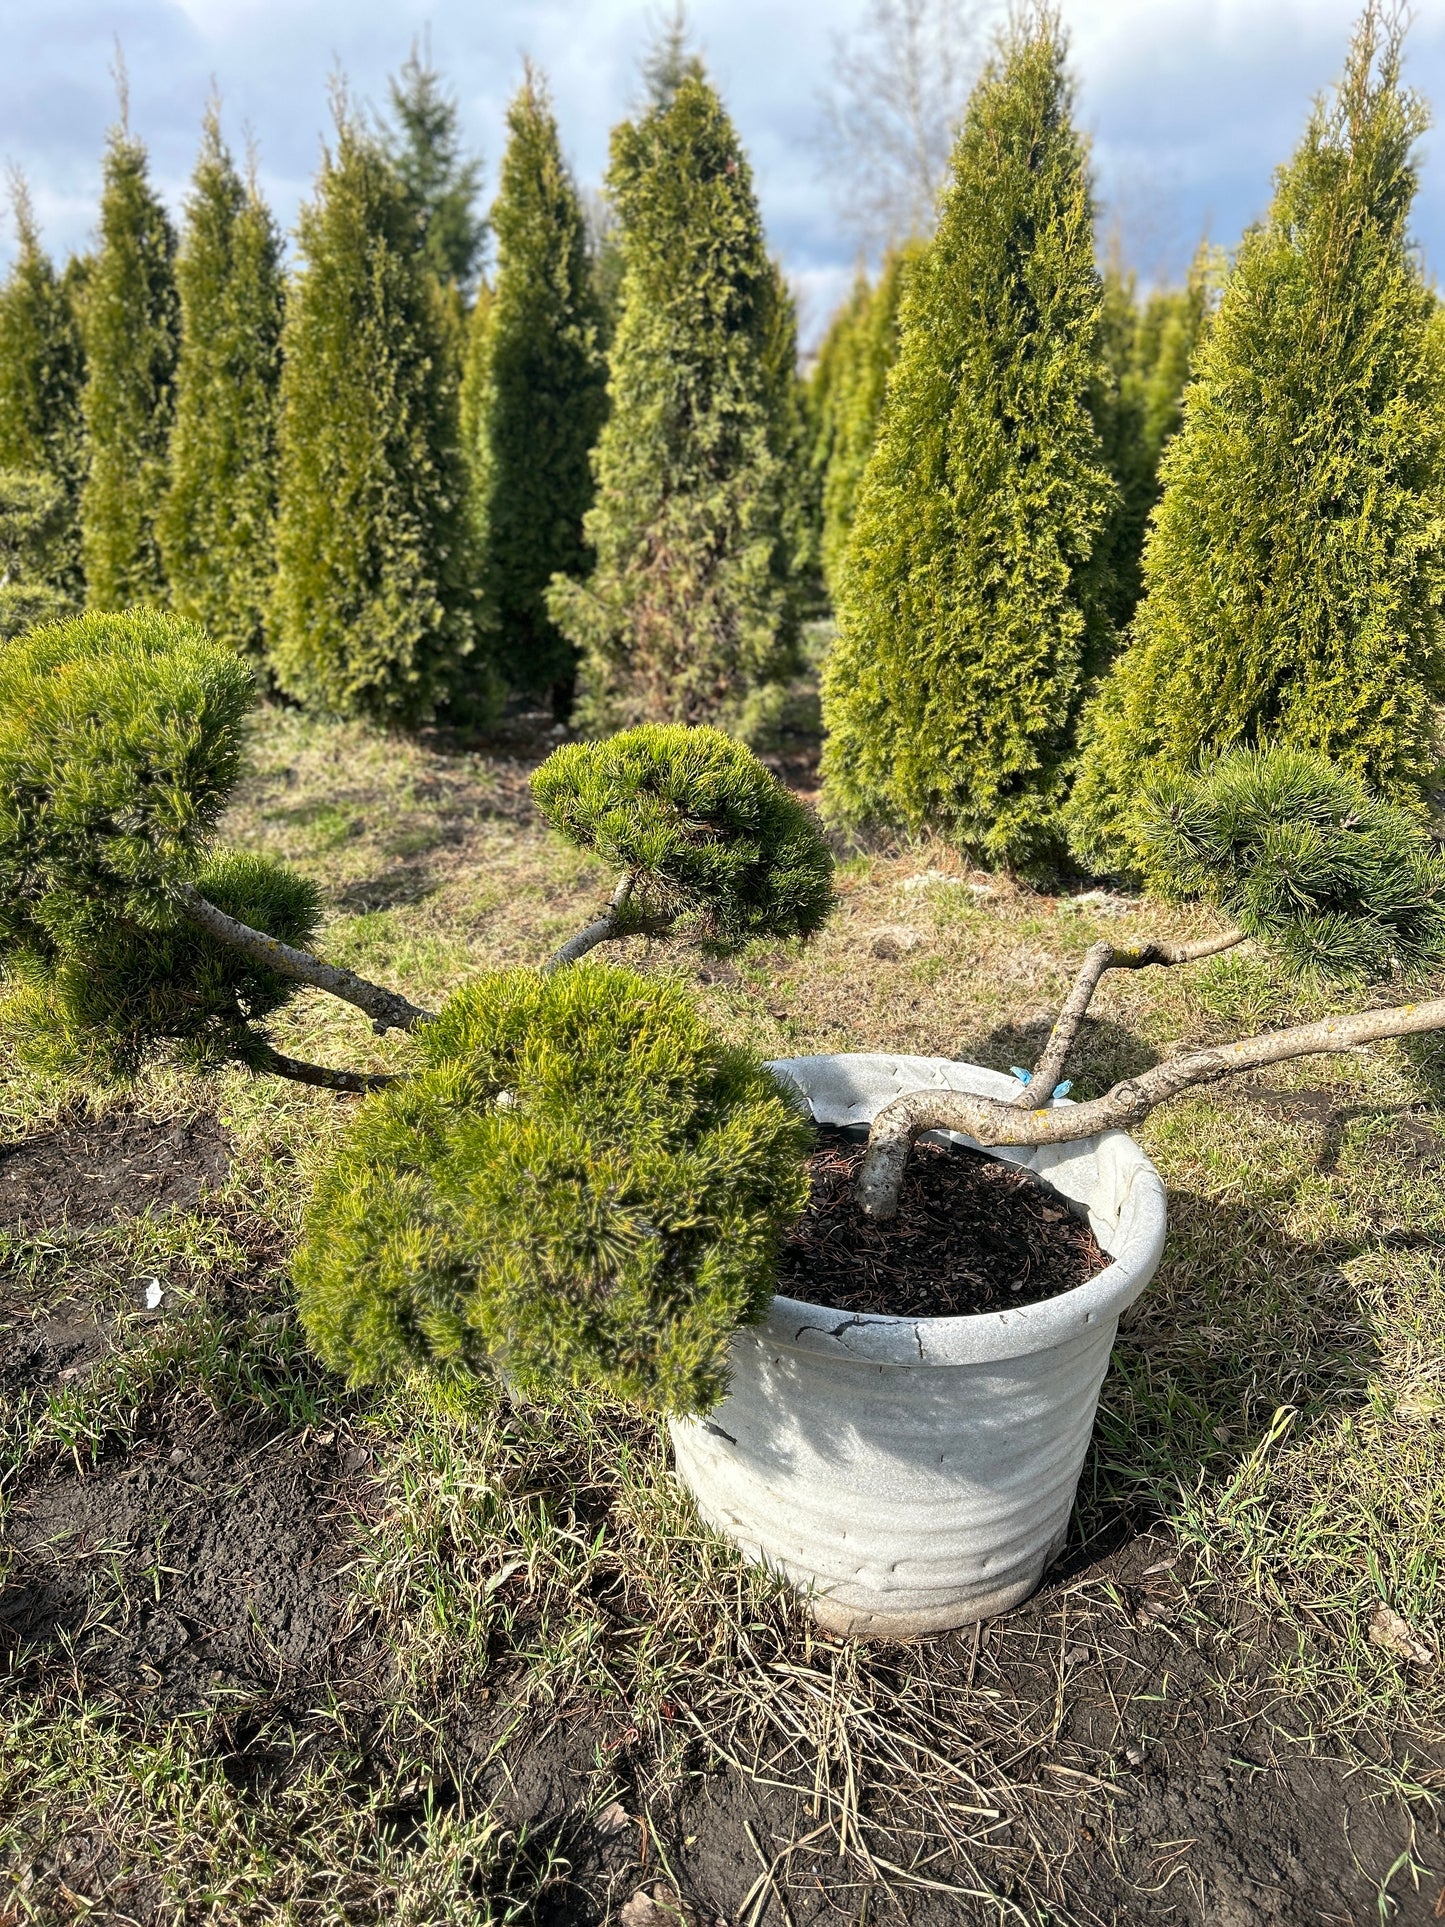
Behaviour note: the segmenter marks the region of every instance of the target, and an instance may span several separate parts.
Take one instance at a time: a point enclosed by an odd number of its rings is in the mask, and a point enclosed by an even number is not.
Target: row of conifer
[[[380,137],[342,107],[288,278],[276,225],[209,118],[179,246],[125,126],[111,136],[96,257],[55,274],[21,202],[21,255],[0,297],[0,460],[45,593],[106,607],[165,601],[255,657],[281,692],[325,710],[402,722],[489,714],[502,686],[552,697],[592,731],[653,717],[761,728],[799,662],[800,623],[821,572],[839,624],[824,680],[824,807],[840,822],[938,832],[989,862],[1130,867],[1129,805],[1151,770],[1240,742],[1282,740],[1324,748],[1393,794],[1417,795],[1433,770],[1445,576],[1445,338],[1407,233],[1424,107],[1401,83],[1399,19],[1368,5],[1334,99],[1322,104],[1232,265],[1203,253],[1186,288],[1138,303],[1122,274],[1099,271],[1086,146],[1075,125],[1063,27],[1048,5],[1015,17],[974,89],[933,238],[898,250],[844,305],[804,386],[797,378],[793,305],[766,248],[746,158],[715,91],[675,44],[650,70],[651,105],[615,132],[608,191],[615,232],[594,247],[542,85],[531,73],[512,106],[493,226],[497,267],[468,309],[428,203]],[[465,224],[465,196],[453,186],[447,219]]]

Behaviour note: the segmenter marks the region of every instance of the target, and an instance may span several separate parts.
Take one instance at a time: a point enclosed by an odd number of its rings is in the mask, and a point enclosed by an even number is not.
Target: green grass
[[[154,1918],[202,1923],[522,1921],[565,1870],[566,1842],[527,1839],[466,1794],[518,1733],[576,1721],[598,1736],[597,1803],[622,1793],[660,1842],[707,1755],[795,1790],[839,1880],[863,1850],[922,1879],[1000,1895],[998,1919],[1070,1919],[1025,1837],[1079,1793],[1037,1763],[1099,1779],[1098,1749],[1037,1734],[1004,1744],[1003,1711],[975,1689],[967,1639],[878,1654],[815,1635],[801,1606],[705,1531],[670,1475],[663,1428],[588,1401],[540,1409],[461,1383],[357,1398],[325,1378],[301,1347],[285,1272],[309,1173],[346,1124],[346,1101],[230,1071],[205,1085],[158,1067],[129,1092],[52,1087],[16,1068],[0,1092],[0,1134],[10,1143],[84,1105],[168,1115],[214,1107],[237,1147],[217,1213],[10,1235],[0,1241],[4,1302],[13,1317],[81,1298],[110,1320],[115,1350],[54,1394],[13,1399],[0,1414],[0,1512],[51,1466],[111,1464],[170,1413],[233,1412],[306,1442],[343,1429],[370,1466],[348,1520],[350,1621],[384,1656],[386,1691],[336,1683],[328,1746],[308,1746],[262,1786],[228,1778],[221,1710],[173,1720],[95,1693],[60,1659],[13,1651],[0,1774],[0,1921],[97,1919],[66,1846],[94,1854],[116,1893],[130,1880]],[[1189,1557],[1188,1619],[1201,1639],[1249,1644],[1253,1695],[1294,1739],[1335,1751],[1424,1812],[1442,1790],[1423,1759],[1445,1736],[1439,1676],[1369,1641],[1370,1613],[1384,1601],[1432,1644],[1445,1632],[1445,1204],[1436,1121],[1442,1059],[1427,1041],[1288,1065],[1161,1111],[1138,1133],[1170,1189],[1172,1233],[1162,1270],[1121,1334],[1080,1499],[1079,1531],[1100,1538],[1119,1520],[1162,1525]],[[599,907],[611,879],[544,837],[529,814],[523,765],[267,712],[230,837],[287,856],[323,884],[331,907],[321,948],[432,1006],[473,971],[541,958]],[[1186,911],[1059,900],[963,871],[947,852],[925,847],[843,864],[838,917],[810,948],[761,946],[704,976],[703,994],[720,1024],[768,1053],[880,1048],[960,1055],[1005,1067],[1037,1044],[1088,942],[1204,928]],[[1248,955],[1107,980],[1074,1081],[1085,1096],[1171,1047],[1306,1013]],[[334,1064],[385,1068],[405,1048],[346,1008],[308,992],[277,1026],[280,1048]],[[152,1274],[167,1287],[159,1317],[136,1312],[135,1279]],[[1218,1721],[1226,1731],[1241,1691],[1221,1664]],[[645,968],[677,966],[638,940],[625,953]],[[461,1713],[482,1736],[480,1753],[458,1754]],[[874,954],[883,929],[918,941]]]

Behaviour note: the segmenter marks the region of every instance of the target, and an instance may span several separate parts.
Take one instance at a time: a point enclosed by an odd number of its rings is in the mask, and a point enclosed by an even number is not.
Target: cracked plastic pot
[[[1165,1234],[1165,1196],[1158,1173],[1126,1133],[1111,1132],[1072,1144],[992,1153],[1033,1172],[1085,1215],[1112,1264],[1082,1286],[1039,1304],[979,1315],[915,1319],[843,1313],[779,1295],[765,1323],[735,1337],[730,1396],[707,1418],[672,1424],[677,1467],[708,1522],[810,1595],[814,1616],[830,1632],[907,1640],[994,1615],[1024,1600],[1062,1549],[1120,1313],[1143,1291],[1157,1267]],[[872,1055],[785,1059],[771,1068],[801,1088],[819,1122],[866,1125],[885,1103],[905,1092],[933,1086],[1007,1098],[1017,1087],[1002,1073],[937,1059]]]

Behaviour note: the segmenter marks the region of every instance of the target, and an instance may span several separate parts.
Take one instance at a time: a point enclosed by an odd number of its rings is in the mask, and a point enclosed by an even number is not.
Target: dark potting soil
[[[52,1131],[14,1144],[0,1144],[0,1227],[7,1229],[96,1225],[140,1215],[152,1207],[194,1211],[225,1182],[230,1160],[230,1139],[219,1121],[206,1113],[163,1121],[121,1111],[97,1120],[71,1117]]]
[[[820,1124],[812,1164],[811,1203],[783,1246],[779,1288],[784,1295],[837,1309],[909,1317],[975,1314],[1033,1304],[1078,1287],[1110,1262],[1085,1224],[1064,1200],[1015,1168],[971,1150],[923,1142],[916,1146],[907,1166],[896,1220],[885,1225],[866,1216],[856,1200],[855,1181],[867,1145],[851,1130]]]

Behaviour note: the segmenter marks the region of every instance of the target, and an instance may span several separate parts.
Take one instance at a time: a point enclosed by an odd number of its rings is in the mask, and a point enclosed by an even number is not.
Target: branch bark
[[[1018,1109],[1032,1109],[1039,1091],[1047,1102],[1061,1076],[1098,983],[1108,969],[1140,969],[1157,965],[1167,966],[1199,960],[1232,948],[1244,940],[1244,932],[1232,930],[1188,943],[1154,942],[1122,950],[1103,939],[1091,947],[1055,1024],[1031,1080],[1013,1101]]]
[[[414,1005],[403,996],[284,943],[229,916],[189,885],[182,885],[176,894],[185,913],[211,936],[241,951],[252,960],[284,977],[322,989],[366,1012],[378,1033],[391,1029],[410,1031],[433,1019],[436,1014]]]
[[[1029,1147],[1072,1142],[1136,1124],[1162,1103],[1188,1089],[1244,1071],[1311,1054],[1341,1052],[1369,1042],[1445,1028],[1445,998],[1326,1019],[1204,1050],[1184,1052],[1138,1077],[1121,1081],[1102,1097],[1087,1102],[1021,1111],[1015,1103],[938,1090],[908,1093],[890,1102],[876,1115],[857,1182],[859,1199],[867,1215],[886,1222],[896,1216],[900,1187],[909,1154],[919,1134],[944,1128],[965,1134],[982,1147]]]
[[[605,912],[565,942],[541,968],[542,974],[550,974],[575,961],[600,944],[617,936],[623,913],[630,899],[635,882],[635,872],[629,871],[621,878]]]
[[[258,1049],[253,1044],[243,1060],[253,1069],[276,1075],[311,1086],[336,1091],[364,1094],[397,1080],[397,1073],[364,1073],[333,1069],[290,1057],[265,1044]]]

